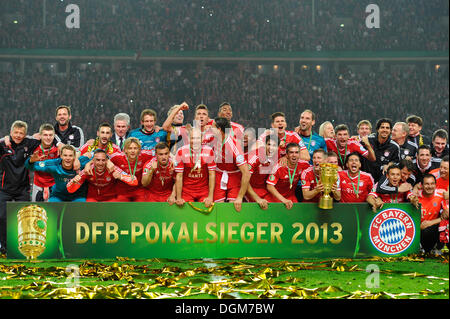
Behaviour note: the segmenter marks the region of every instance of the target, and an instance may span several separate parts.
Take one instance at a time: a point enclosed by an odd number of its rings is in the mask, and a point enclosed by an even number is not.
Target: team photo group
[[[29,132],[27,123],[19,120],[12,123],[9,135],[2,138],[0,145],[1,158],[0,169],[2,181],[0,191],[1,250],[6,251],[6,201],[91,202],[166,202],[170,205],[182,206],[187,203],[202,202],[207,210],[217,202],[232,202],[236,211],[241,213],[244,202],[255,202],[264,210],[272,203],[283,203],[286,210],[298,202],[319,202],[326,186],[321,180],[321,170],[328,166],[334,167],[337,177],[329,192],[334,202],[349,203],[366,202],[375,212],[386,203],[410,203],[421,208],[421,252],[439,252],[448,241],[448,190],[449,158],[448,133],[443,129],[436,130],[430,138],[420,133],[424,124],[420,116],[410,115],[395,122],[388,118],[380,118],[373,124],[368,120],[361,120],[355,128],[350,128],[345,124],[333,125],[332,120],[317,124],[314,111],[310,109],[299,110],[298,126],[288,130],[285,114],[277,111],[270,116],[270,128],[245,128],[234,120],[231,102],[224,102],[214,110],[203,104],[190,106],[185,102],[173,106],[162,121],[155,110],[145,108],[140,115],[141,128],[130,128],[130,114],[117,113],[110,123],[98,123],[97,136],[85,137],[81,125],[74,125],[70,106],[62,105],[56,108],[53,122],[41,124],[39,132]],[[194,123],[184,123],[184,112],[194,112]]]

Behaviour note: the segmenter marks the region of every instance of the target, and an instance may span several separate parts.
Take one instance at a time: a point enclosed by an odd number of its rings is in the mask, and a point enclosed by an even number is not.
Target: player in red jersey
[[[230,124],[227,118],[215,118],[213,126],[216,133],[215,144],[213,148],[216,156],[216,172],[214,198],[214,202],[222,202],[226,201],[233,202],[236,211],[241,211],[242,202],[248,187],[250,176],[243,152],[240,148],[234,137],[230,134],[225,133],[230,130]]]
[[[400,185],[402,180],[401,177],[401,170],[397,164],[391,164],[387,169],[386,175],[388,182],[388,186],[392,187],[397,189],[395,193],[385,194],[381,194],[376,192],[377,184],[375,184],[372,190],[367,197],[366,201],[371,205],[374,212],[383,207],[384,203],[401,203],[405,202],[409,199],[414,202],[414,196],[412,192],[399,192],[398,188]]]
[[[348,127],[344,123],[335,127],[336,137],[335,139],[331,138],[327,138],[325,139],[328,151],[332,151],[338,154],[339,162],[339,166],[345,170],[345,164],[346,156],[351,153],[356,152],[360,154],[364,157],[371,161],[375,161],[375,154],[372,147],[371,147],[370,143],[366,144],[367,149],[359,142],[355,140],[349,140],[350,136]]]
[[[190,140],[188,145],[185,145],[178,150],[175,161],[176,165],[175,169],[176,175],[176,204],[181,206],[186,202],[203,202],[207,209],[213,204],[215,181],[215,173],[216,165],[214,159],[214,153],[212,148],[206,145],[201,145],[202,137],[200,129],[195,128],[190,130]]]
[[[231,121],[232,115],[233,115],[232,110],[232,108],[229,102],[223,102],[219,107],[218,113],[217,117],[223,117],[229,120],[230,122],[231,129],[230,134],[234,134],[233,135],[240,144],[241,148],[243,147],[244,127],[240,124]],[[207,125],[213,125],[214,120],[210,119]]]
[[[346,166],[347,170],[340,171],[339,174],[340,179],[341,199],[340,201],[344,203],[365,202],[374,185],[374,180],[370,174],[360,170],[362,165],[359,153],[355,152],[348,155],[346,159]]]
[[[284,203],[287,209],[291,209],[294,203],[298,201],[295,195],[295,189],[300,179],[301,173],[311,165],[306,161],[300,160],[300,146],[296,143],[290,143],[286,145],[286,158],[287,160],[286,165],[277,164],[267,179],[267,189],[270,194],[266,199],[270,202],[280,202]]]
[[[136,178],[132,179],[131,176],[124,172],[109,161],[106,151],[102,149],[98,149],[94,151],[94,155],[92,159],[92,163],[71,180],[68,183],[66,187],[69,193],[75,192],[86,180],[88,183],[88,188],[86,200],[88,202],[107,202],[116,201],[116,180],[119,180],[132,186],[136,186],[138,182]]]
[[[121,151],[120,147],[111,142],[111,138],[113,133],[111,125],[107,123],[103,123],[99,125],[97,132],[97,138],[87,141],[84,145],[80,147],[79,151],[81,155],[85,155],[87,152],[91,152],[97,150],[95,149],[100,149],[105,150],[108,156],[109,156],[115,153],[120,153]]]
[[[165,142],[159,142],[155,147],[156,156],[144,164],[144,171],[142,175],[142,184],[146,189],[146,201],[153,202],[168,202],[171,206],[175,201],[176,197],[175,188],[175,177],[174,164],[170,157],[169,145]]]
[[[146,201],[146,192],[141,183],[143,168],[145,163],[146,163],[154,157],[154,150],[141,150],[140,140],[134,137],[128,137],[124,143],[124,153],[113,153],[110,158],[111,162],[133,178],[136,177],[139,183],[135,186],[129,185],[119,180],[116,187],[117,191],[117,196],[116,201],[121,202],[126,202],[131,201],[138,202],[142,202]]]
[[[435,169],[429,172],[432,174],[436,177],[436,188],[439,189],[443,190],[444,194],[444,197],[447,201],[449,198],[449,156],[447,155],[442,158],[440,165],[440,167]]]
[[[183,112],[189,109],[189,105],[185,102],[183,102],[179,105],[175,105],[170,108],[168,112],[168,116],[166,120],[162,125],[162,129],[168,133],[168,137],[167,139],[170,144],[169,147],[173,155],[176,155],[178,149],[185,145],[189,144],[189,136],[188,129],[192,126],[189,124],[183,125],[184,118],[184,114]]]
[[[426,174],[423,178],[422,185],[422,189],[419,193],[418,200],[422,206],[421,215],[421,236],[420,234],[422,248],[426,253],[431,251],[435,247],[438,251],[443,245],[439,239],[439,224],[444,220],[448,221],[449,217],[448,207],[442,195],[442,191],[438,191],[436,188],[436,179],[434,175],[430,174]]]
[[[303,202],[319,202],[321,196],[324,190],[324,187],[320,179],[321,177],[321,169],[320,164],[326,163],[327,159],[327,154],[324,150],[319,148],[313,152],[313,165],[306,169],[302,172],[301,179],[303,198]],[[341,197],[341,191],[339,187],[339,179],[332,187],[332,191],[331,196],[337,201],[339,201]]]
[[[53,125],[49,124],[44,124],[40,126],[39,132],[41,143],[39,147],[35,149],[35,150],[31,157],[33,157],[32,162],[41,161],[58,158],[58,148],[54,145],[54,141],[55,133]],[[35,171],[34,174],[32,190],[32,202],[41,201],[47,201],[49,197],[50,193],[50,187],[54,185],[55,183],[53,176],[49,173]]]
[[[300,160],[306,161],[310,161],[310,156],[308,150],[300,136],[295,132],[286,130],[287,125],[284,113],[280,112],[276,112],[271,115],[272,123],[272,129],[270,130],[266,130],[258,139],[257,147],[260,148],[260,152],[263,153],[264,149],[265,139],[267,135],[272,134],[272,130],[276,134],[278,134],[278,138],[280,139],[279,146],[279,152],[278,156],[280,158],[286,155],[286,148],[287,144],[291,143],[295,143],[299,145],[300,151]]]
[[[207,106],[203,104],[198,104],[195,110],[194,123],[194,128],[200,128],[202,135],[202,145],[208,145],[213,148],[216,142],[216,138],[212,129],[212,125],[209,125],[210,121],[209,115],[209,111]]]
[[[262,209],[266,209],[268,207],[268,203],[265,198],[270,195],[267,189],[266,180],[272,171],[278,160],[278,144],[279,140],[276,135],[267,135],[265,143],[265,152],[264,156],[260,156],[257,148],[250,152],[248,164],[251,176],[247,192],[246,199],[250,202],[257,202]]]

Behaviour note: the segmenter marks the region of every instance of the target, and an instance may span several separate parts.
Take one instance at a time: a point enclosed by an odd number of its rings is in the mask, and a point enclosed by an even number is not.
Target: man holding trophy
[[[327,162],[327,153],[322,149],[316,149],[313,153],[312,157],[313,165],[304,171],[301,176],[302,190],[304,201],[302,202],[314,202],[318,203],[323,194],[324,190],[324,185],[321,180],[321,166]],[[338,178],[335,183],[332,184],[331,189],[331,194],[333,198],[337,201],[339,201],[341,197],[341,193]]]
[[[272,172],[267,179],[267,189],[270,194],[267,197],[268,202],[280,202],[284,203],[287,209],[291,209],[294,203],[298,202],[298,201],[295,195],[295,189],[298,182],[303,171],[309,167],[309,163],[300,159],[300,146],[296,143],[288,143],[286,146],[286,156],[287,162],[285,166],[279,163],[274,167]]]

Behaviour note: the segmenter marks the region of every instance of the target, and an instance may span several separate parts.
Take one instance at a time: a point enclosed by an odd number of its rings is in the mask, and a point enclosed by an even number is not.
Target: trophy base
[[[333,208],[333,198],[330,196],[322,196],[319,201],[318,206],[321,209],[326,209],[328,210]]]

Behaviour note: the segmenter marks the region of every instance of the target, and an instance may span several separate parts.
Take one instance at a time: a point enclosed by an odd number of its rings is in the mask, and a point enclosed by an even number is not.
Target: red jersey
[[[89,199],[96,201],[103,201],[109,198],[114,198],[116,195],[116,180],[110,172],[106,169],[101,173],[99,173],[93,169],[93,175],[89,175],[83,170],[80,174],[81,180],[77,183],[82,184],[86,179],[88,182],[88,189],[87,196],[86,200],[89,201]]]
[[[115,153],[120,153],[122,152],[119,146],[111,142],[108,142],[108,144],[104,146],[99,144],[97,138],[92,144],[88,143],[86,143],[82,146],[79,149],[80,152],[82,156],[83,155],[88,152],[95,151],[96,149],[100,149],[104,150],[107,154],[109,156],[110,156]]]
[[[55,183],[53,176],[49,173],[35,171],[34,173],[34,177],[33,181],[34,185],[38,186],[39,187],[50,187],[54,185]],[[53,145],[50,149],[44,149],[41,144],[40,146],[36,148],[33,154],[37,154],[40,156],[46,156],[41,160],[54,159],[58,158],[58,149],[57,147]]]
[[[141,151],[137,159],[137,161],[129,162],[125,153],[115,153],[111,155],[110,159],[112,162],[114,164],[126,173],[137,178],[139,183],[138,186],[131,186],[121,181],[118,181],[117,186],[117,194],[126,194],[134,191],[142,187],[141,181],[144,164],[150,160],[155,156],[154,149],[152,150],[141,150]]]
[[[347,155],[353,152],[356,152],[367,158],[369,152],[361,143],[357,141],[352,139],[347,141],[347,145],[344,149],[340,149],[337,145],[336,139],[330,138],[326,138],[325,140],[327,148],[328,151],[332,151],[335,152],[340,160],[338,162],[340,167],[341,166],[344,170],[345,168],[345,159]]]
[[[283,197],[287,198],[297,202],[295,194],[295,190],[298,183],[301,177],[302,172],[310,167],[309,163],[300,159],[295,169],[291,169],[286,166],[282,166],[279,164],[275,165],[274,169],[267,179],[267,184],[273,185],[276,189]],[[274,196],[271,196],[273,200],[275,200]]]
[[[240,138],[242,138],[244,134],[244,127],[241,125],[237,123],[230,121],[230,125],[232,129],[232,133],[235,137]],[[213,119],[209,119],[211,120],[206,124],[209,125],[213,125],[214,121]]]
[[[215,171],[216,167],[214,159],[214,153],[212,148],[208,146],[202,146],[200,152],[196,154],[191,150],[190,145],[186,145],[178,149],[175,160],[176,165],[175,168],[175,173],[183,173],[183,190],[188,188],[190,192],[203,192],[209,190],[209,175],[208,171]]]
[[[169,197],[173,190],[175,180],[175,176],[174,163],[170,158],[168,164],[164,167],[158,165],[156,169],[153,173],[152,178],[149,184],[145,188],[151,193],[150,195],[158,197]],[[152,165],[158,159],[155,157],[145,163],[144,169],[150,169]]]
[[[296,132],[292,131],[285,130],[285,132],[283,136],[279,137],[280,141],[281,142],[279,143],[284,142],[284,146],[279,146],[278,149],[278,157],[280,158],[286,155],[286,148],[287,144],[292,143],[298,144],[300,147],[300,151],[305,150],[307,150],[306,146],[301,138]],[[258,141],[264,144],[265,146],[265,140],[267,135],[270,135],[270,132],[265,131],[267,132],[262,133],[258,139]]]
[[[320,175],[316,176],[313,165],[312,167],[311,165],[310,167],[303,171],[301,177],[302,190],[304,189],[309,191],[314,190],[317,186],[317,185],[320,180]],[[319,202],[321,195],[320,193],[313,198],[309,200],[303,199],[304,202]]]
[[[408,198],[411,193],[411,192],[398,193],[394,194],[381,194],[376,192],[377,187],[378,183],[374,184],[372,191],[367,195],[371,195],[375,197],[379,197],[384,203],[403,203],[408,201]]]
[[[242,150],[238,144],[233,136],[228,135],[222,145],[218,145],[214,150],[217,165],[216,170],[220,172],[227,171],[227,173],[236,173],[240,172],[239,166],[247,164]]]
[[[374,185],[374,181],[372,175],[361,170],[359,176],[351,177],[348,170],[343,170],[338,172],[340,178],[341,198],[340,202],[365,202]],[[358,184],[358,178],[359,180],[359,187]]]
[[[436,178],[436,189],[440,189],[447,190],[449,189],[449,180],[442,177],[441,177],[439,168],[437,168],[430,171],[430,174],[433,174]]]
[[[431,220],[435,219],[439,217],[442,209],[446,207],[445,201],[443,195],[441,191],[436,190],[432,196],[428,197],[423,196],[423,192],[419,190],[419,195],[418,197],[421,204],[421,223],[425,220]]]
[[[262,164],[261,159],[258,155],[256,150],[253,150],[249,155],[248,165],[251,176],[250,183],[253,189],[266,189],[266,181],[273,169],[276,164],[275,159],[268,159]]]

